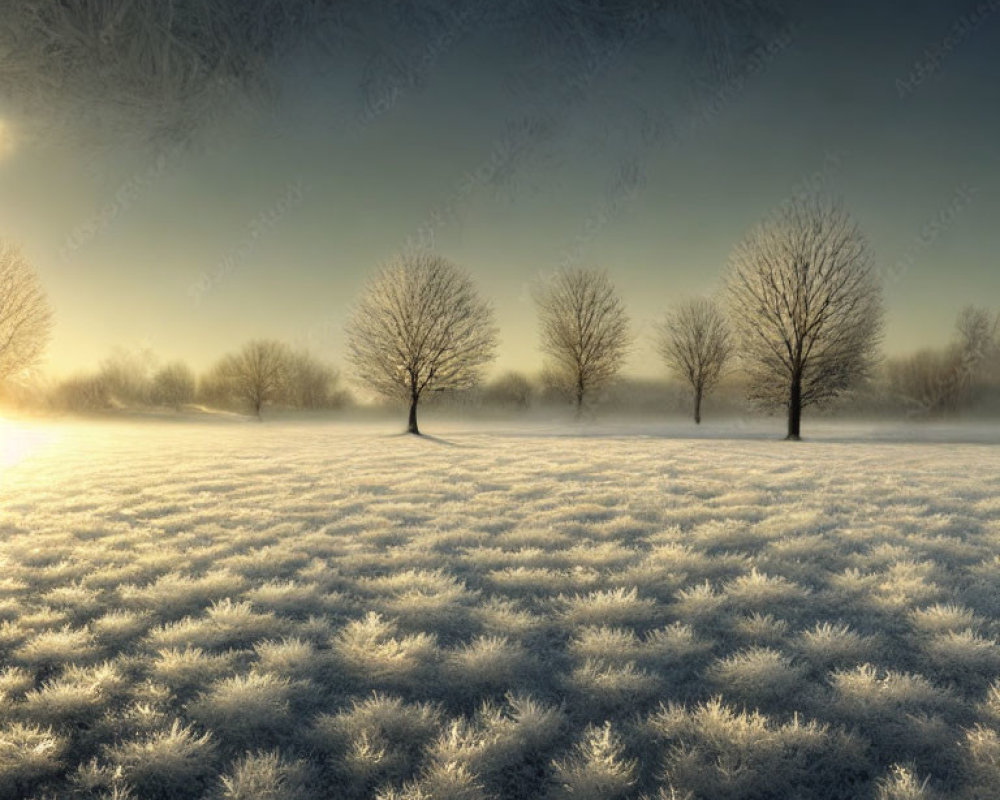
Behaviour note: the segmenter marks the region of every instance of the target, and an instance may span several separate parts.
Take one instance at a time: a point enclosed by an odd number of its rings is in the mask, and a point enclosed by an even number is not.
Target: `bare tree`
[[[347,326],[348,358],[359,381],[387,399],[400,399],[409,402],[408,432],[418,434],[417,407],[425,392],[468,389],[479,383],[483,366],[494,358],[497,336],[491,307],[480,298],[470,277],[445,258],[428,253],[414,252],[399,256],[382,268],[368,284]]]
[[[887,387],[892,399],[903,403],[908,413],[929,416],[951,414],[975,407],[989,397],[1000,376],[1000,318],[982,307],[968,306],[960,312],[955,324],[955,339],[942,349],[926,349],[911,355],[890,359],[886,364],[885,375]]]
[[[134,348],[118,346],[99,364],[97,380],[102,384],[111,407],[134,407],[147,405],[151,399],[153,377],[156,366],[156,358],[151,349],[142,346]]]
[[[787,406],[788,439],[799,439],[802,408],[834,398],[868,376],[875,361],[882,330],[883,311],[881,290],[873,269],[873,257],[866,238],[848,214],[839,207],[816,199],[789,204],[773,219],[762,224],[747,235],[731,256],[726,285],[741,358],[750,378],[749,389],[752,400]]]
[[[165,365],[156,372],[152,378],[150,392],[151,398],[154,403],[178,409],[185,404],[193,401],[195,395],[196,381],[194,374],[189,366],[183,362],[177,361]]]
[[[1000,314],[995,315],[985,308],[974,306],[966,306],[960,313],[956,323],[956,330],[961,362],[961,392],[965,400],[972,404],[979,400],[987,385],[997,380],[1000,375]]]
[[[924,349],[912,355],[888,360],[885,366],[885,373],[891,398],[902,404],[908,414],[934,416],[957,412],[962,402],[962,387],[963,383],[962,354],[957,344],[943,349]]]
[[[493,379],[484,389],[482,399],[485,404],[489,406],[522,410],[530,407],[534,393],[534,387],[530,379],[522,373],[512,370],[504,373]]]
[[[250,406],[259,420],[263,406],[281,397],[284,390],[290,354],[289,348],[282,342],[271,340],[255,340],[248,343],[237,353],[225,356],[214,369],[214,380],[223,386],[227,393]]]
[[[629,323],[624,307],[606,273],[598,270],[573,268],[560,270],[536,295],[540,321],[541,347],[550,360],[548,375],[573,395],[578,414],[582,411],[585,399],[594,391],[608,384],[620,371],[630,342]]]
[[[731,358],[733,349],[729,326],[724,314],[715,302],[706,298],[697,298],[685,302],[668,312],[665,318],[656,331],[656,345],[659,353],[669,369],[690,385],[694,394],[694,420],[700,425],[702,400],[717,384]]]
[[[88,374],[80,374],[63,380],[54,387],[49,397],[50,404],[57,409],[76,412],[86,412],[102,410],[112,407],[112,399],[109,394],[108,388],[98,375]]]
[[[52,324],[51,310],[36,273],[19,249],[11,243],[0,240],[0,381],[24,374],[37,364],[49,340]]]
[[[969,353],[974,357],[987,357],[1000,343],[1000,315],[994,315],[987,309],[971,305],[962,309],[956,321],[956,330],[963,352]]]
[[[346,401],[346,395],[339,387],[340,377],[339,371],[331,365],[319,359],[307,350],[297,350],[289,354],[284,399],[291,406],[302,409],[328,409],[343,405]]]

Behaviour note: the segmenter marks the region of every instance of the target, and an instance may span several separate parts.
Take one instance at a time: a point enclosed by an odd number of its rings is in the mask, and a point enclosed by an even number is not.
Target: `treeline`
[[[442,393],[429,400],[429,407],[446,407],[461,412],[478,412],[506,414],[561,412],[565,414],[575,411],[576,400],[574,390],[545,370],[532,374],[510,369],[473,388],[459,393]],[[640,377],[623,375],[591,396],[586,407],[589,411],[598,413],[643,416],[690,416],[690,388],[684,383],[665,374],[661,377]],[[726,379],[706,402],[706,409],[716,416],[745,415],[752,409],[745,400],[745,387],[735,374]]]
[[[490,300],[481,296],[469,272],[445,258],[427,251],[406,251],[387,261],[369,278],[347,323],[345,358],[353,383],[392,408],[409,408],[407,430],[418,435],[418,407],[428,404],[521,411],[535,407],[575,406],[577,416],[596,408],[611,412],[670,413],[684,407],[700,423],[703,405],[718,415],[744,414],[759,409],[785,410],[790,440],[799,439],[803,409],[916,417],[1000,411],[1000,315],[972,305],[960,313],[950,343],[904,357],[884,358],[881,351],[885,312],[881,282],[867,239],[848,212],[835,203],[809,197],[787,205],[746,234],[733,250],[716,298],[693,298],[666,305],[647,342],[657,361],[638,365],[630,356],[637,339],[624,302],[606,270],[563,267],[538,282],[534,290],[540,351],[545,355],[544,370],[534,377],[514,372],[489,380],[488,372],[497,355],[500,334]],[[200,376],[183,362],[160,363],[149,353],[115,352],[96,369],[35,391],[25,389],[51,332],[51,313],[37,277],[18,249],[0,243],[0,384],[19,404],[78,412],[147,407],[180,409],[194,405],[260,414],[264,408],[335,409],[352,402],[336,368],[308,352],[274,340],[256,339],[221,358]],[[669,375],[675,383],[627,380],[622,373],[629,360],[645,374]]]
[[[308,352],[271,340],[257,340],[224,357],[200,375],[182,361],[161,362],[151,351],[117,349],[92,372],[75,375],[51,385],[22,390],[25,394],[9,396],[7,401],[64,411],[83,412],[144,408],[182,409],[196,407],[260,414],[266,408],[329,410],[350,408],[356,404],[337,367]],[[959,314],[951,341],[940,347],[885,359],[869,381],[831,406],[829,413],[930,419],[962,414],[994,414],[1000,411],[1000,314],[970,305]],[[466,390],[443,393],[431,398],[431,405],[457,412],[514,414],[552,411],[575,405],[574,391],[559,376],[545,370],[534,375],[511,369]],[[606,413],[688,415],[691,391],[686,381],[665,371],[663,378],[620,377],[592,398],[591,408]],[[744,377],[731,368],[707,401],[709,410],[716,416],[744,415],[756,409],[748,400]]]
[[[993,313],[982,307],[968,306],[959,313],[951,341],[938,348],[929,348],[907,355],[885,358],[869,380],[828,407],[829,414],[935,419],[962,414],[994,415],[1000,412],[1000,312]],[[520,411],[552,408],[574,404],[572,393],[563,383],[544,372],[534,376],[510,370],[461,395],[449,395],[437,400],[461,407]],[[593,399],[592,406],[611,413],[640,414],[689,414],[690,386],[681,376],[670,377],[666,370],[664,379],[621,377]],[[733,362],[706,403],[716,417],[752,413],[758,407],[747,400],[746,380]]]
[[[332,365],[303,350],[272,340],[256,340],[220,359],[206,372],[198,374],[183,361],[160,362],[151,351],[115,350],[94,372],[75,375],[42,390],[41,402],[52,409],[78,412],[144,408],[168,408],[178,410],[197,405],[221,410],[261,412],[265,406],[313,410],[341,408],[350,402],[350,394],[342,385],[339,371]]]
[[[965,414],[994,415],[1000,413],[1000,314],[981,307],[968,306],[959,313],[951,340],[941,346],[885,358],[874,371],[870,379],[829,406],[826,411],[835,415],[879,416],[918,419],[934,419]],[[510,370],[460,396],[447,396],[438,401],[464,407],[520,411],[568,406],[575,402],[570,390],[546,373],[530,375]],[[665,370],[663,379],[622,377],[594,398],[592,406],[611,413],[656,414],[690,414],[690,388],[687,381]],[[741,375],[734,360],[707,402],[709,410],[718,417],[752,413],[758,406],[747,399],[746,377]]]
[[[1000,411],[1000,313],[993,314],[985,308],[970,306],[961,311],[956,323],[953,339],[947,346],[936,349],[926,349],[906,357],[889,359],[883,367],[884,399],[889,408],[899,408],[911,415],[938,416],[965,412]]]

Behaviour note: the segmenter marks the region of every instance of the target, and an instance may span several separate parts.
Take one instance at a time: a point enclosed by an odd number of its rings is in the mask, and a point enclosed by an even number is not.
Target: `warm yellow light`
[[[40,448],[48,438],[44,432],[34,428],[20,425],[14,422],[0,418],[0,470],[14,466]]]
[[[14,137],[10,125],[0,118],[0,161],[12,153],[14,148]]]

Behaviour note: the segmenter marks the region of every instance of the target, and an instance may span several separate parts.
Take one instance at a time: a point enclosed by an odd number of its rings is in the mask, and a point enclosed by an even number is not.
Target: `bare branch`
[[[717,384],[733,354],[733,345],[728,323],[722,311],[713,301],[706,298],[699,298],[685,302],[669,312],[656,331],[655,344],[660,355],[669,369],[691,386],[695,399],[695,421],[700,422],[701,401]]]
[[[288,368],[292,358],[291,351],[284,343],[272,340],[254,340],[245,345],[239,352],[224,357],[214,369],[213,378],[223,386],[228,393],[248,404],[259,418],[263,407],[281,397],[284,391],[288,376]]]
[[[52,315],[47,299],[35,272],[17,247],[0,239],[0,381],[13,377],[23,376],[38,363],[49,340],[52,326]]]
[[[479,298],[471,279],[446,259],[427,253],[410,253],[398,257],[383,268],[368,285],[348,325],[348,358],[359,381],[385,398],[411,401],[411,429],[415,427],[415,408],[425,391],[459,390],[470,388],[479,382],[483,367],[494,358],[497,336],[491,307]]]
[[[536,301],[539,312],[542,350],[550,357],[550,372],[575,398],[577,409],[581,408],[588,395],[610,382],[619,373],[630,342],[629,323],[622,303],[604,271],[577,269],[563,269],[537,294]]]
[[[751,398],[762,403],[788,405],[790,438],[797,438],[800,408],[833,399],[871,374],[881,337],[883,313],[881,290],[873,270],[873,258],[866,239],[848,214],[837,206],[814,199],[789,205],[778,217],[757,227],[738,245],[731,257],[727,282],[729,306],[738,340],[740,358],[749,376]]]

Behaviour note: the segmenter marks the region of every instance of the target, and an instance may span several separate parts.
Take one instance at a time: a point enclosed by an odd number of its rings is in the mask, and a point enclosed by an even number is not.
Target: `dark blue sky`
[[[272,336],[307,345],[340,363],[343,324],[365,277],[378,263],[418,240],[468,268],[496,306],[502,339],[498,368],[535,369],[539,363],[530,285],[562,263],[605,267],[621,289],[640,337],[629,370],[640,375],[660,372],[647,341],[650,324],[680,296],[714,290],[733,246],[752,225],[796,194],[816,189],[840,197],[870,237],[886,281],[888,353],[943,344],[960,307],[971,302],[1000,307],[1000,0],[989,3],[847,3],[797,9],[755,30],[760,40],[748,57],[741,36],[730,39],[728,73],[715,71],[687,19],[670,20],[668,35],[616,35],[628,26],[615,18],[600,46],[581,53],[550,40],[544,19],[537,39],[471,16],[399,37],[375,59],[365,42],[334,57],[302,51],[282,64],[275,92],[248,111],[225,110],[202,126],[194,146],[135,144],[71,128],[58,140],[32,137],[28,118],[1,112],[7,145],[0,144],[0,234],[21,242],[47,284],[58,318],[48,368],[56,374],[91,367],[115,345],[148,345],[165,358],[181,357],[200,367],[250,337]]]

